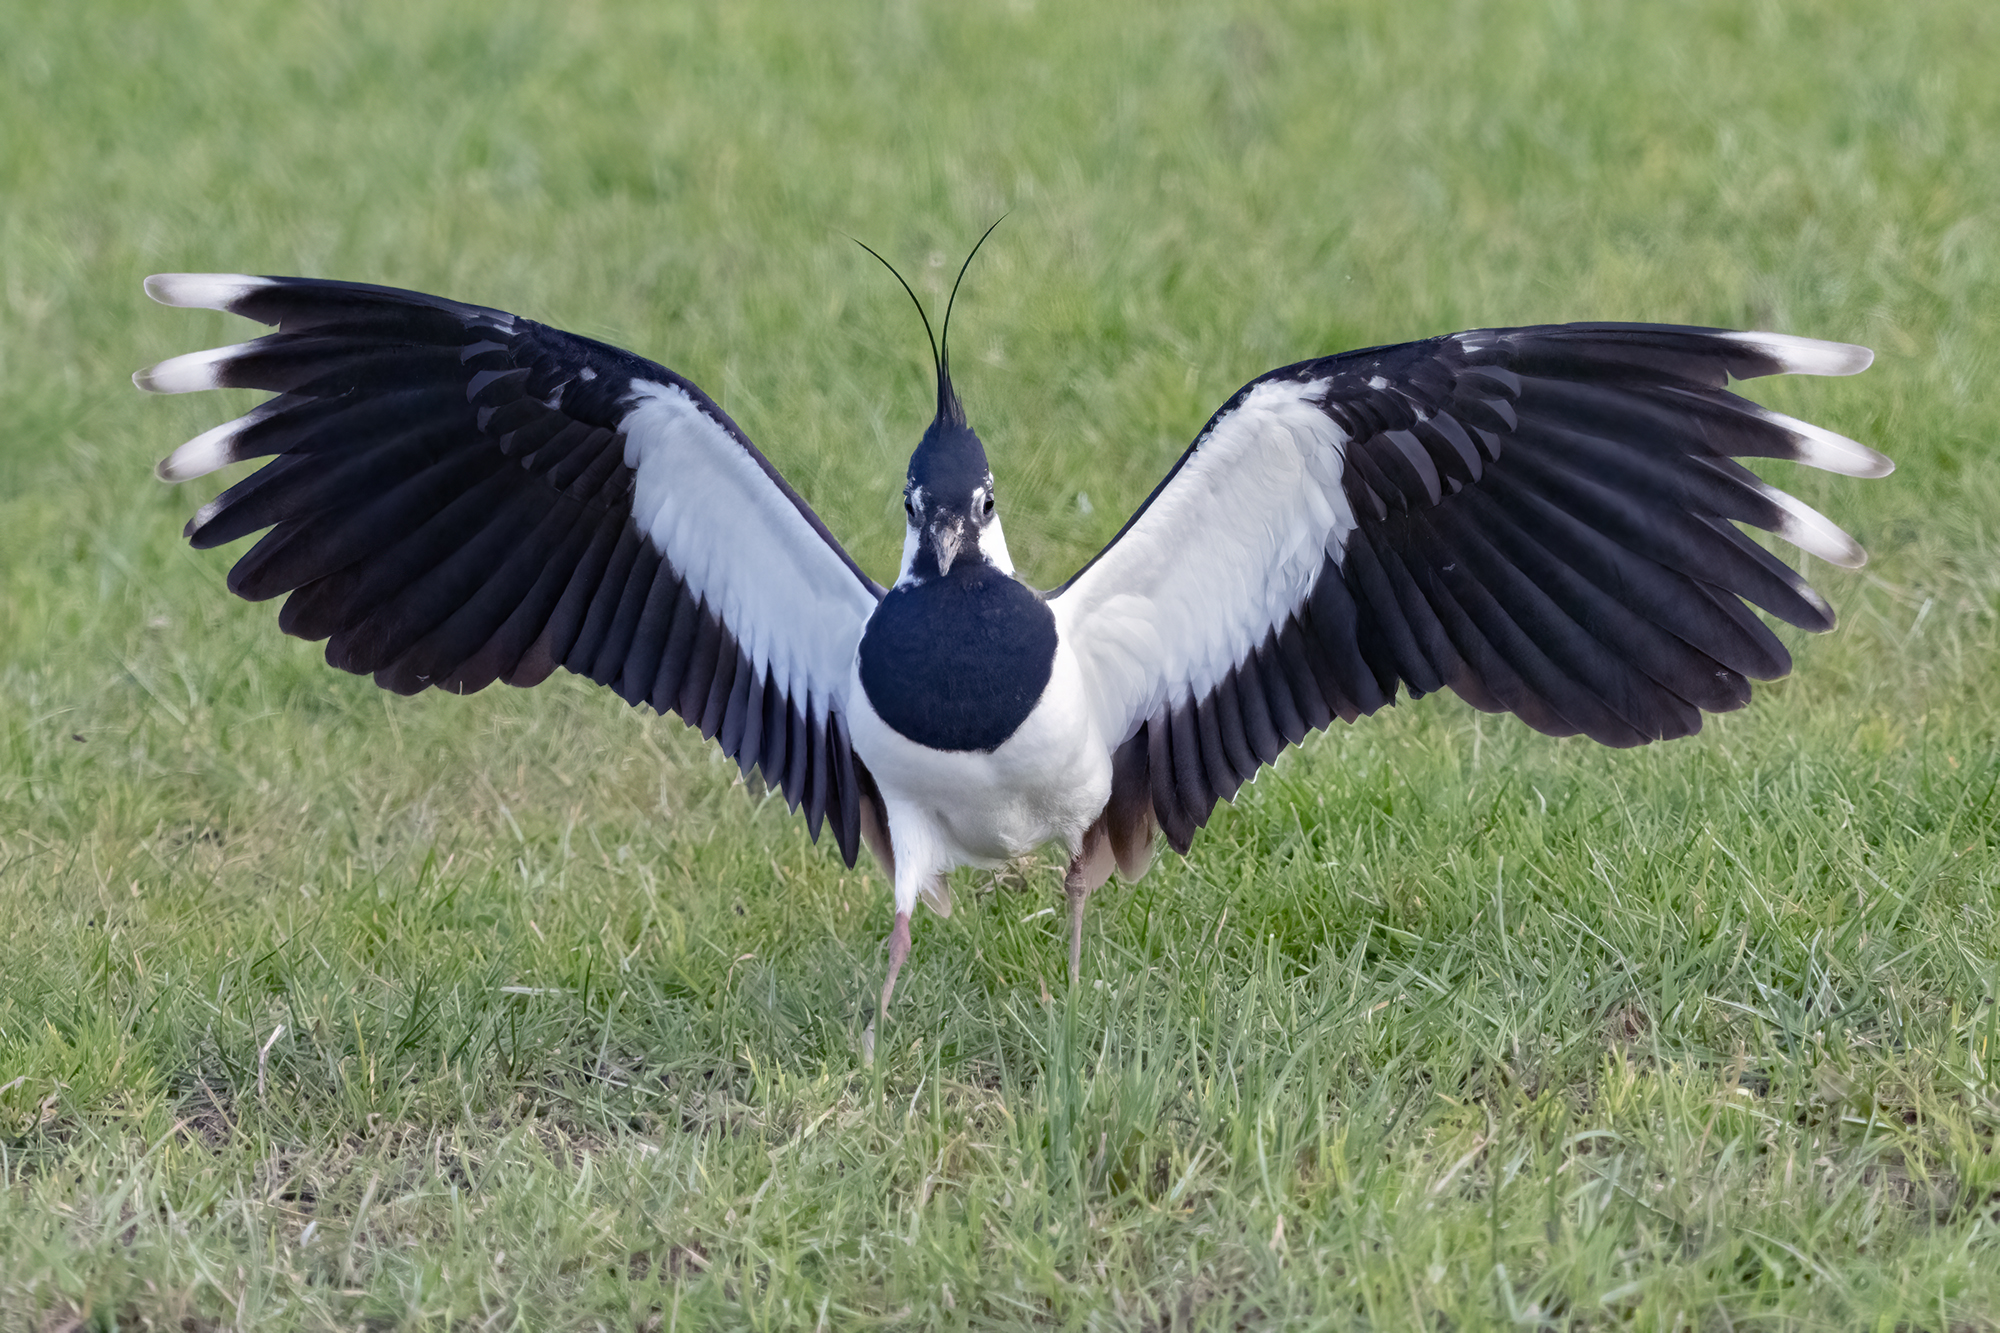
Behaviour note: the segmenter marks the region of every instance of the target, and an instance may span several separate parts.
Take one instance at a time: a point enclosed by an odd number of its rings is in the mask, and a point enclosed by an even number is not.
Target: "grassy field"
[[[0,1328],[1865,1328],[2000,1329],[2000,462],[2000,13],[1984,2],[1580,4],[915,5],[138,4],[0,5],[0,1305]],[[139,279],[180,269],[318,274],[410,286],[506,308],[647,352],[710,389],[878,575],[895,567],[901,466],[929,414],[922,339],[903,295],[842,233],[868,240],[936,295],[973,237],[1005,209],[958,311],[959,386],[1000,474],[1013,549],[1032,582],[1056,583],[1115,531],[1217,403],[1248,377],[1310,354],[1487,324],[1606,318],[1773,328],[1874,345],[1868,375],[1756,385],[1761,400],[1881,447],[1901,464],[1889,481],[1785,477],[1871,548],[1865,572],[1808,569],[1843,624],[1796,647],[1798,672],[1689,742],[1617,754],[1432,698],[1316,739],[1223,810],[1194,851],[1094,900],[1083,988],[1068,992],[1056,864],[961,876],[952,919],[923,918],[875,1068],[856,1055],[881,965],[888,895],[682,729],[568,676],[531,691],[399,700],[338,672],[223,589],[228,554],[188,552],[178,530],[216,481],[161,487],[150,464],[253,396],[142,399],[126,376],[160,357],[248,336],[240,320],[153,307]]]

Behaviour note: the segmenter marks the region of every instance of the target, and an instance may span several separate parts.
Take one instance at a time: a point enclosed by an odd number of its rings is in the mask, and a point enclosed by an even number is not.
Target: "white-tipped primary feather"
[[[1854,539],[1817,511],[1790,495],[1769,486],[1761,486],[1762,494],[1786,513],[1775,530],[1777,535],[1801,550],[1844,568],[1859,568],[1866,562],[1866,552]]]
[[[243,416],[220,424],[186,441],[158,465],[155,473],[162,481],[177,483],[206,475],[238,460],[232,449],[235,439],[248,427],[270,416],[277,410],[275,399],[259,406]]]
[[[1767,332],[1729,332],[1718,335],[1726,339],[1754,346],[1780,363],[1782,372],[1827,376],[1843,376],[1859,373],[1872,365],[1873,351],[1862,346]]]
[[[200,308],[228,311],[234,304],[252,291],[274,285],[267,279],[243,274],[199,274],[174,273],[152,275],[145,279],[144,289],[151,298],[164,305],[187,308]]]
[[[158,393],[185,393],[221,387],[219,370],[222,364],[248,350],[251,344],[245,343],[177,356],[135,373],[132,381],[141,390]]]
[[[1757,413],[1762,419],[1791,433],[1800,444],[1797,462],[1826,471],[1859,478],[1878,478],[1889,475],[1894,469],[1894,462],[1875,450],[1853,440],[1812,424],[1769,409],[1759,408]]]

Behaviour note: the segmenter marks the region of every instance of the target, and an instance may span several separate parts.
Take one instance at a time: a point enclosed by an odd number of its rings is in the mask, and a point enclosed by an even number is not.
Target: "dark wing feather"
[[[273,459],[200,510],[186,534],[201,549],[267,530],[230,572],[231,589],[252,601],[287,595],[279,623],[288,633],[327,642],[328,661],[403,694],[434,687],[464,694],[498,681],[532,686],[561,665],[696,727],[805,811],[814,838],[827,818],[852,865],[869,803],[844,722],[846,680],[861,628],[881,594],[732,421],[691,382],[627,352],[503,313],[397,289],[303,279],[164,274],[146,286],[163,303],[225,310],[278,326],[277,333],[237,346],[172,359],[134,377],[141,388],[171,393],[219,386],[266,389],[279,396],[189,442],[160,465],[163,479],[181,481],[247,458]]]
[[[1254,380],[1228,402],[1111,545],[1051,598],[1064,636],[1082,658],[1094,714],[1116,752],[1112,819],[1121,864],[1143,865],[1143,843],[1154,822],[1181,851],[1215,806],[1308,731],[1447,686],[1485,711],[1512,711],[1541,731],[1627,746],[1696,732],[1703,716],[1747,703],[1751,680],[1779,677],[1791,666],[1784,644],[1744,603],[1809,631],[1832,627],[1831,609],[1797,574],[1735,526],[1758,526],[1838,565],[1859,565],[1862,550],[1828,521],[1734,462],[1737,457],[1781,458],[1859,477],[1886,475],[1891,465],[1876,452],[1728,393],[1728,380],[1785,372],[1847,375],[1869,364],[1866,349],[1775,335],[1661,326],[1596,324],[1485,330],[1298,363]]]

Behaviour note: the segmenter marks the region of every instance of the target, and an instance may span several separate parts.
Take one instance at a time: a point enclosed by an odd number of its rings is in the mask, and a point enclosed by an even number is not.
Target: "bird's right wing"
[[[1837,565],[1859,565],[1862,549],[1824,518],[1732,461],[1741,456],[1780,458],[1854,476],[1883,476],[1891,464],[1873,450],[1727,393],[1727,380],[1785,372],[1849,375],[1870,363],[1867,349],[1779,335],[1663,326],[1592,324],[1485,330],[1333,356],[1280,369],[1247,384],[1216,415],[1120,535],[1050,600],[1062,635],[1081,660],[1094,719],[1116,751],[1110,824],[1121,865],[1140,864],[1153,820],[1182,852],[1214,806],[1311,730],[1447,685],[1480,709],[1514,712],[1540,731],[1629,746],[1697,731],[1703,714],[1742,706],[1752,679],[1785,675],[1790,656],[1744,601],[1807,630],[1830,629],[1832,611],[1799,577],[1736,528],[1751,523]]]
[[[686,720],[806,811],[813,836],[830,815],[842,854],[853,864],[868,783],[847,742],[846,693],[860,633],[882,594],[726,414],[691,382],[633,354],[498,311],[390,288],[312,279],[163,274],[147,280],[148,294],[168,305],[228,310],[280,329],[248,343],[176,357],[135,375],[139,388],[170,393],[220,387],[267,389],[279,395],[186,443],[159,466],[163,480],[186,481],[245,458],[276,457],[198,511],[186,535],[200,549],[270,529],[231,569],[229,587],[251,601],[289,593],[279,624],[290,634],[328,641],[328,662],[406,695],[428,687],[467,693],[497,680],[532,686],[561,666]]]

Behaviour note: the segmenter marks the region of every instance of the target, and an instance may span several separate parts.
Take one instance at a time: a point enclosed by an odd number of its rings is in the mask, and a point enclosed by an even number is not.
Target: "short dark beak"
[[[928,539],[936,559],[940,576],[947,574],[961,547],[964,531],[964,520],[955,516],[944,516],[935,520],[929,527]]]

